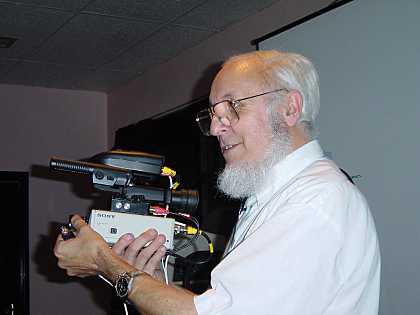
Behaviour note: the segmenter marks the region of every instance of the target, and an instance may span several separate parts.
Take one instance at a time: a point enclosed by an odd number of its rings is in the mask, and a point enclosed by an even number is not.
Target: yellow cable
[[[198,231],[197,229],[191,226],[187,226],[187,234],[192,235],[197,233]],[[200,232],[201,234],[201,231]]]
[[[198,233],[198,234],[202,234],[202,232],[201,230],[197,230],[197,229],[191,226],[187,226],[186,232],[190,235],[194,235]],[[210,242],[209,245],[209,251],[212,255],[214,252],[214,247],[212,242]]]
[[[170,176],[175,177],[176,173],[177,172],[173,170],[168,167],[164,166],[162,169],[162,175]]]

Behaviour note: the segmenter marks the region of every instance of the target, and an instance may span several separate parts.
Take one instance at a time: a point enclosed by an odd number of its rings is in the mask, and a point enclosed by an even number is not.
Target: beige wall
[[[332,2],[331,0],[287,0],[278,2],[272,6],[213,36],[206,41],[163,64],[157,66],[128,85],[113,91],[109,94],[108,139],[110,146],[114,141],[114,134],[117,129],[183,104],[199,97],[207,95],[214,72],[211,66],[233,54],[255,50],[255,47],[250,45],[251,40],[264,35],[322,8]]]
[[[0,85],[0,142],[1,146],[0,163],[0,171],[30,171],[29,186],[29,242],[30,268],[30,315],[53,314],[100,314],[105,313],[92,297],[92,291],[86,286],[78,282],[71,281],[57,268],[55,258],[52,253],[53,241],[57,234],[56,230],[52,231],[53,222],[66,222],[69,214],[78,211],[84,214],[93,201],[86,196],[77,196],[89,192],[88,178],[75,180],[72,175],[60,177],[48,171],[48,165],[51,155],[71,159],[84,158],[105,150],[107,146],[106,135],[107,96],[102,93],[29,87],[10,85]],[[74,187],[70,181],[78,183],[78,187]]]

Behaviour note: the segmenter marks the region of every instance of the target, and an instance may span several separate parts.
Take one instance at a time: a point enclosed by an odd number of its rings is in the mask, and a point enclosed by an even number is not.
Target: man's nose
[[[218,136],[226,132],[229,127],[230,126],[227,126],[222,122],[223,120],[216,116],[213,116],[210,127],[210,135],[214,136]]]

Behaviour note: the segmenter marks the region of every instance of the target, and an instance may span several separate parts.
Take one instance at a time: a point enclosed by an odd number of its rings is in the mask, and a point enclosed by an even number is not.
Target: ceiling
[[[146,71],[192,47],[230,25],[258,12],[279,0],[148,0],[34,0],[0,1],[0,37],[10,37],[18,39],[10,48],[0,48],[0,83],[71,89],[77,89],[107,92],[132,80]]]

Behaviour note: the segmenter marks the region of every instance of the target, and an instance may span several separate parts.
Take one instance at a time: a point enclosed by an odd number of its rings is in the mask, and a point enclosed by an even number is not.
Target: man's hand
[[[113,251],[127,262],[138,269],[147,273],[157,279],[163,281],[163,275],[160,266],[160,261],[164,256],[167,248],[163,245],[165,242],[165,235],[158,235],[157,231],[153,229],[149,229],[141,234],[136,238],[131,234],[125,234],[115,243],[112,249]]]
[[[54,253],[58,260],[58,266],[63,269],[66,269],[68,275],[73,276],[83,277],[100,274],[102,272],[99,267],[98,260],[98,253],[107,251],[111,252],[111,250],[103,238],[96,232],[78,215],[74,215],[71,220],[72,225],[76,231],[75,233],[76,237],[65,241],[60,234],[58,237],[54,249]]]
[[[68,275],[83,277],[91,275],[102,275],[114,283],[118,277],[123,273],[136,271],[132,264],[139,265],[146,273],[152,273],[155,269],[164,253],[162,245],[165,241],[164,237],[157,235],[156,231],[146,231],[136,238],[124,236],[114,246],[114,251],[110,248],[103,238],[97,233],[76,214],[71,220],[72,224],[76,230],[76,237],[68,240],[63,240],[62,235],[58,236],[54,250],[60,267],[67,270]],[[141,279],[132,283],[133,287],[129,299],[140,313],[154,314],[197,314],[194,303],[194,293],[178,288],[166,285],[147,275],[143,274]]]

